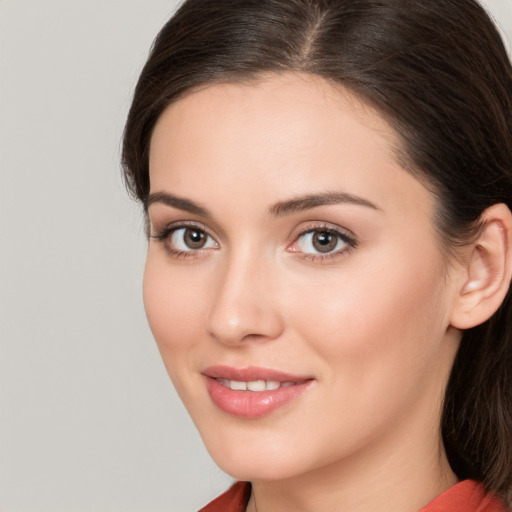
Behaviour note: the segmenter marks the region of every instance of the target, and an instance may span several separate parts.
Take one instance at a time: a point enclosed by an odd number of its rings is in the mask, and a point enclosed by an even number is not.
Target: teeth
[[[267,381],[266,384],[266,390],[274,390],[279,388],[281,384],[277,381]]]
[[[262,380],[244,382],[246,381],[237,381],[219,378],[217,379],[220,384],[233,390],[242,391],[254,391],[254,392],[279,389],[281,387],[287,387],[295,385],[297,383],[291,382],[268,381]]]
[[[237,381],[230,381],[230,388],[233,390],[247,390],[247,382]]]
[[[266,384],[264,380],[259,380],[257,381],[253,381],[247,382],[247,390],[252,391],[262,391],[266,390]]]

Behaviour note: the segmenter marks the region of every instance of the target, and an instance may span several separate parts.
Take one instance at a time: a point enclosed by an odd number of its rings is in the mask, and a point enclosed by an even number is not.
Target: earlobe
[[[469,253],[464,265],[464,279],[456,298],[456,302],[451,315],[451,325],[459,329],[467,329],[483,323],[493,315],[502,303],[509,288],[512,272],[512,215],[508,207],[503,204],[496,204],[484,211],[480,218],[481,230],[477,238],[470,246]]]

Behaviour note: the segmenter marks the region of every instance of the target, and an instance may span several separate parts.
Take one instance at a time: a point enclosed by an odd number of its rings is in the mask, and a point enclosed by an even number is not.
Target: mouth
[[[313,382],[313,378],[293,375],[268,369],[252,367],[241,369],[222,366],[216,366],[205,369],[202,373],[206,381],[206,388],[213,403],[225,413],[244,418],[258,418],[269,414],[279,408],[293,401],[305,392]]]
[[[271,380],[240,381],[224,379],[216,379],[219,384],[236,391],[250,391],[254,392],[267,391],[272,391],[284,387],[296,386],[299,382],[286,381],[288,382],[282,382]]]

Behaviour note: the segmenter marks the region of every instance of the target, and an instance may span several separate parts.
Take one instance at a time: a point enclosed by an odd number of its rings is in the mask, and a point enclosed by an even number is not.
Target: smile
[[[304,393],[314,381],[313,378],[295,376],[272,370],[251,367],[244,369],[237,369],[229,367],[219,366],[207,368],[203,373],[206,383],[206,388],[213,403],[220,409],[227,414],[248,419],[261,417],[269,414],[293,401]]]
[[[264,380],[244,381],[240,381],[224,379],[216,379],[220,384],[232,390],[239,391],[247,391],[258,392],[278,389],[282,387],[288,387],[293,386],[297,384],[296,382],[282,382],[271,380],[266,381]]]

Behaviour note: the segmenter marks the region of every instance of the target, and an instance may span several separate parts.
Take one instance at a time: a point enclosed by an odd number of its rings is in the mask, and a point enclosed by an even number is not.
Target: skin
[[[442,397],[460,340],[460,331],[450,324],[464,278],[463,267],[452,264],[443,248],[433,222],[435,202],[430,192],[397,162],[398,137],[379,115],[348,92],[312,76],[286,74],[267,77],[254,83],[214,85],[192,93],[167,108],[156,125],[151,142],[150,161],[151,194],[166,193],[191,201],[209,212],[192,212],[155,200],[148,208],[151,235],[144,280],[144,301],[149,322],[169,374],[215,462],[234,478],[253,481],[253,492],[248,510],[273,511],[281,510],[416,511],[457,481],[446,460],[439,430]],[[224,413],[209,398],[201,371],[214,364],[242,368],[257,366],[314,378],[303,395],[268,415],[253,420]],[[273,205],[308,194],[348,193],[374,205],[348,203],[328,204],[280,215],[271,214]],[[335,252],[321,255],[302,232],[329,228],[353,237],[353,247],[340,240]],[[208,234],[205,248],[176,252],[183,244],[183,231],[156,238],[169,226],[178,229],[185,222],[198,226]]]

